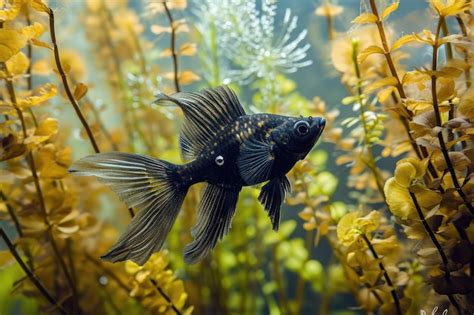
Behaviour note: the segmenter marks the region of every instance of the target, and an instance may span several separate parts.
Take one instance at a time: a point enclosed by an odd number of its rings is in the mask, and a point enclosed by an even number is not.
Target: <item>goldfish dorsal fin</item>
[[[177,105],[183,110],[185,118],[180,137],[180,145],[185,157],[190,158],[196,157],[205,147],[209,145],[209,139],[221,132],[224,127],[233,122],[239,117],[246,114],[234,92],[228,86],[218,86],[220,87],[206,89],[199,92],[184,92],[176,93],[170,96],[158,94],[156,103],[160,105],[164,105],[171,102]]]

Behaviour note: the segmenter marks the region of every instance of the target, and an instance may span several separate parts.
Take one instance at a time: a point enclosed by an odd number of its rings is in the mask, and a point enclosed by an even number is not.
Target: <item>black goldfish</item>
[[[162,105],[173,103],[184,111],[184,121],[180,138],[180,146],[184,156],[189,162],[181,166],[142,155],[117,152],[104,153],[87,156],[74,163],[69,172],[80,175],[97,177],[114,191],[129,206],[139,210],[120,239],[103,258],[115,262],[130,259],[141,265],[145,263],[152,253],[160,250],[179,212],[180,208],[190,186],[199,182],[207,183],[198,208],[197,221],[191,231],[194,241],[185,246],[184,256],[186,263],[196,263],[208,254],[230,229],[240,190],[244,186],[249,186],[268,181],[262,188],[258,198],[268,213],[274,230],[278,230],[280,218],[280,207],[290,187],[286,174],[296,163],[307,155],[323,131],[325,124],[325,118],[291,117],[268,114],[246,115],[234,92],[225,86],[195,92],[184,92],[168,96],[160,93],[156,102]]]

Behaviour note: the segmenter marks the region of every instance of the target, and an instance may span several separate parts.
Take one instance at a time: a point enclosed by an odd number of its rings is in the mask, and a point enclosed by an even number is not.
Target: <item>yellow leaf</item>
[[[24,143],[27,144],[31,143],[38,144],[42,142],[47,141],[51,136],[55,135],[58,131],[58,122],[56,119],[52,118],[47,118],[36,128],[34,134],[25,139]]]
[[[424,111],[432,108],[433,106],[432,102],[430,101],[424,100],[420,100],[408,99],[405,101],[405,105],[408,109],[417,113],[418,112]]]
[[[356,241],[359,235],[365,235],[370,238],[370,234],[375,231],[379,227],[381,215],[378,211],[372,211],[366,215],[361,217],[361,212],[357,211],[348,213],[342,217],[338,223],[337,228],[337,236],[340,242],[344,245],[349,246],[355,241]]]
[[[14,30],[4,29],[0,29],[0,62],[5,62],[20,51],[26,44],[27,39],[21,32]]]
[[[29,39],[36,38],[40,36],[44,33],[45,29],[45,27],[40,23],[36,22],[33,24],[25,27],[21,30],[23,34],[24,35]]]
[[[465,92],[461,98],[460,101],[458,109],[461,114],[466,117],[472,120],[474,120],[474,88],[471,88]]]
[[[439,14],[446,17],[446,16],[450,16],[455,15],[462,13],[466,10],[469,10],[470,6],[470,1],[464,0],[457,0],[452,2],[454,3],[443,8]]]
[[[402,83],[405,84],[417,84],[428,80],[431,78],[425,73],[423,73],[419,71],[411,71],[405,73],[402,79]]]
[[[375,15],[371,13],[362,13],[362,14],[355,18],[352,22],[352,23],[359,24],[375,23],[378,20],[376,15]]]
[[[444,6],[441,0],[432,0],[430,1],[435,10],[440,14],[441,12],[444,8]]]
[[[465,168],[471,164],[470,160],[464,153],[460,152],[449,152],[449,157],[454,168],[458,171],[463,172]],[[446,170],[447,166],[446,161],[443,154],[439,151],[434,151],[431,158],[432,161],[437,170],[442,172]]]
[[[437,94],[438,102],[442,102],[449,99],[453,98],[455,95],[455,83],[453,79],[448,78],[448,79],[444,78],[440,78],[437,87]]]
[[[200,80],[200,77],[192,71],[186,70],[187,71],[183,71],[179,76],[179,82],[182,84],[189,84],[195,81]]]
[[[44,178],[59,179],[63,178],[69,174],[67,170],[70,165],[72,161],[70,156],[71,150],[68,148],[58,151],[53,144],[50,143],[41,148],[38,152],[37,157],[38,171],[39,169],[40,176]]]
[[[394,92],[397,90],[395,87],[391,86],[391,87],[386,88],[382,90],[377,93],[377,97],[379,101],[379,102],[384,103],[392,94]]]
[[[338,15],[342,13],[343,11],[343,7],[338,5],[335,5],[330,3],[326,3],[326,4],[320,6],[316,9],[315,14],[315,15],[320,16],[333,17]]]
[[[74,91],[74,97],[76,100],[80,100],[82,98],[87,94],[88,90],[88,86],[82,83],[78,83]]]
[[[18,14],[20,10],[23,3],[23,0],[14,0],[7,6],[2,5],[3,9],[0,10],[0,21],[9,21],[14,19]],[[0,4],[2,4],[2,1],[0,1]]]
[[[424,29],[421,33],[417,34],[413,34],[415,38],[415,40],[421,43],[427,44],[433,46],[435,37],[433,33],[431,31]]]
[[[408,188],[399,184],[394,178],[391,178],[386,181],[384,188],[384,190],[386,197],[387,203],[392,214],[405,220],[409,218],[414,218],[416,214],[415,213],[414,205],[411,198],[409,194]]]
[[[398,184],[399,184],[404,187],[409,187],[416,174],[416,170],[414,166],[411,163],[407,162],[403,162],[398,164],[395,170],[394,177]]]
[[[42,12],[49,13],[49,9],[47,5],[45,4],[40,0],[32,0],[30,3],[33,9],[35,9],[37,11]]]
[[[52,50],[54,49],[47,43],[42,41],[35,38],[32,38],[31,41],[33,45],[40,47],[46,48]]]
[[[196,44],[194,43],[186,43],[182,45],[179,50],[179,54],[185,56],[191,56],[195,55],[196,51],[197,51]]]
[[[7,250],[3,250],[1,251],[0,252],[0,269],[6,268],[8,266],[14,263],[15,261],[12,254]]]
[[[37,95],[33,95],[19,100],[18,103],[19,106],[24,108],[34,106],[42,103],[46,101],[55,96],[57,92],[57,88],[53,85],[48,83],[36,89],[40,92]]]
[[[410,34],[401,37],[394,42],[391,48],[391,51],[394,51],[398,49],[406,44],[411,42],[416,41],[416,37],[414,34]]]
[[[395,2],[388,6],[383,12],[381,18],[382,21],[386,19],[391,13],[398,9],[399,3],[399,1],[395,1]]]
[[[365,88],[365,92],[367,93],[371,93],[373,91],[382,87],[389,86],[393,86],[397,85],[398,82],[396,78],[392,76],[388,77],[387,77],[377,80],[374,82],[370,84]]]
[[[185,9],[187,6],[187,0],[173,0],[175,1],[171,1],[167,2],[168,7],[170,10],[174,9],[181,10]]]
[[[47,61],[43,59],[38,59],[32,66],[32,73],[36,75],[46,76],[52,73],[52,71]]]
[[[8,72],[12,75],[20,75],[24,73],[25,73],[29,66],[30,62],[28,58],[24,53],[20,51],[20,52],[11,57],[6,63],[6,68],[7,66]]]
[[[151,32],[158,35],[164,33],[171,33],[172,30],[170,26],[152,25],[151,28]]]
[[[458,34],[452,34],[454,35],[450,35],[442,37],[439,39],[438,40],[438,46],[440,46],[446,43],[452,43],[460,40],[464,37],[462,35]]]
[[[361,214],[357,211],[353,211],[355,212],[350,212],[344,215],[339,221],[337,227],[337,237],[341,244],[347,246],[351,244],[356,236],[361,234],[353,229],[355,219]]]
[[[418,203],[423,210],[430,210],[441,202],[442,198],[440,194],[435,191],[429,189],[419,184],[416,184],[410,188],[411,192],[415,194]]]
[[[375,45],[371,45],[362,51],[358,54],[357,59],[359,64],[363,63],[366,59],[367,57],[373,54],[384,54],[384,50],[380,47]]]
[[[163,50],[159,55],[159,57],[168,57],[172,55],[172,53],[171,49],[167,48]]]

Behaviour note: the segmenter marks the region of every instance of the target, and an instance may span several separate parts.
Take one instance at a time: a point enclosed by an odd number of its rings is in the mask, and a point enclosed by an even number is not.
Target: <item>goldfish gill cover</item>
[[[267,314],[276,315],[327,314],[472,314],[474,310],[474,88],[472,84],[474,5],[471,0],[436,0],[422,1],[370,0],[351,1],[335,0],[296,1],[284,0],[83,0],[0,0],[0,314]],[[126,201],[169,195],[178,213],[173,225],[164,218],[151,230],[146,219],[137,231],[142,238],[132,250],[147,252],[137,260],[115,245],[133,218],[146,217],[146,211],[132,202],[129,207],[100,180],[67,172],[88,155],[96,158],[83,160],[115,165],[123,157],[148,156],[161,161],[138,158],[158,172],[149,193],[132,194],[142,179],[137,178],[137,160],[120,163],[119,171],[101,173],[103,177],[123,177],[134,181],[120,197]],[[192,162],[213,144],[207,143],[244,113],[254,118],[242,121],[232,139],[259,133],[233,154],[211,155],[214,167],[236,163],[232,172],[217,172],[218,179],[246,184],[239,192],[218,197],[219,186],[193,182],[184,195],[171,190],[167,176],[177,171],[173,166]],[[290,145],[295,133],[308,134],[316,120],[318,143]],[[276,163],[299,150],[297,163],[282,169],[277,183],[272,180]],[[283,131],[260,117],[293,117]],[[199,94],[221,86],[230,91],[203,102]],[[219,212],[224,204],[229,210],[217,226],[205,210]],[[192,103],[155,102],[158,95]],[[115,247],[115,262],[100,258]],[[283,156],[273,153],[286,144]]]

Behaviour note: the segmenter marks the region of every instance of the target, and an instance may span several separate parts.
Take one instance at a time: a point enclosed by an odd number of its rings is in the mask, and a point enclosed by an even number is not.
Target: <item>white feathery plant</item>
[[[276,87],[276,76],[281,73],[294,73],[300,68],[310,65],[313,61],[306,59],[309,44],[302,44],[307,34],[306,28],[296,35],[298,16],[292,16],[290,8],[286,10],[282,21],[275,21],[277,5],[275,0],[262,0],[261,9],[257,9],[257,0],[206,0],[199,4],[197,14],[199,21],[197,27],[203,38],[203,52],[208,52],[205,63],[207,67],[205,77],[213,74],[215,79],[216,70],[220,68],[219,77],[224,83],[236,81],[242,84],[249,84],[256,81],[261,81],[262,103],[268,106],[274,105],[280,101],[280,94]],[[222,48],[219,52],[215,51],[218,47]],[[218,66],[231,64],[223,68]],[[215,83],[214,79],[207,81]],[[280,29],[277,33],[274,28]],[[214,59],[209,61],[209,56]]]

